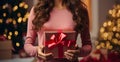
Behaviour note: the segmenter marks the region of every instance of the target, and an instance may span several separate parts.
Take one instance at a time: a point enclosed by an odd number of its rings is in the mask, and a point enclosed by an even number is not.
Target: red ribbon
[[[53,34],[50,38],[50,40],[45,42],[45,45],[50,49],[51,49],[57,46],[58,48],[58,52],[59,50],[58,54],[59,56],[57,57],[62,58],[64,54],[63,50],[63,46],[65,46],[70,47],[72,43],[73,44],[75,45],[76,41],[75,43],[75,39],[74,41],[70,40],[64,40],[62,39],[66,38],[67,35],[63,33],[58,33],[58,35]]]

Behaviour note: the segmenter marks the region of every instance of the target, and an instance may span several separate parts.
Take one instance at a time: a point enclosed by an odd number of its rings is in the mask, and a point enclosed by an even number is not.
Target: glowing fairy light
[[[13,7],[13,11],[15,11],[19,8],[18,7],[17,5]]]
[[[20,43],[18,42],[16,42],[16,46],[19,47],[20,47]]]
[[[18,31],[16,31],[14,33],[16,37],[18,35]]]

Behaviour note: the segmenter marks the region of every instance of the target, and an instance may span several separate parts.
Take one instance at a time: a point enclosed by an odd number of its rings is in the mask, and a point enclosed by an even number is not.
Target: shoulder
[[[30,11],[30,15],[31,13],[34,14],[34,7],[32,7]]]

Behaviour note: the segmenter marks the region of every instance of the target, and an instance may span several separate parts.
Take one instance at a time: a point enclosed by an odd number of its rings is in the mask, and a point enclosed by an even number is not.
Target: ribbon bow
[[[64,45],[64,41],[62,41],[66,36],[66,34],[62,33],[61,33],[57,36],[56,37],[54,33],[50,38],[50,41],[46,41],[45,45],[46,44],[47,47],[48,45],[48,48],[53,48],[51,47],[55,46],[59,44]]]

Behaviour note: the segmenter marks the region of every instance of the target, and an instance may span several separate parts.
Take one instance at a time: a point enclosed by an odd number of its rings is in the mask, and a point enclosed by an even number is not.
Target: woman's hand
[[[78,59],[80,51],[78,50],[67,50],[64,54],[67,59],[71,61],[78,61]]]
[[[46,53],[46,54],[42,52],[44,51],[44,47],[38,47],[38,57],[46,61],[47,60],[53,59],[53,54],[51,53]]]

